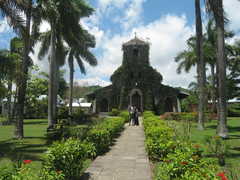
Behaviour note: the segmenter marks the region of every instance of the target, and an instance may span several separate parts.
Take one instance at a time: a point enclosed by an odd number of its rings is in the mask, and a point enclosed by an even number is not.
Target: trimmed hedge
[[[152,112],[145,112],[144,115],[144,122],[143,120],[145,134],[146,138],[145,143],[146,148],[150,159],[157,163],[157,166],[155,170],[155,180],[170,180],[174,179],[193,180],[197,179],[201,180],[208,179],[217,179],[215,174],[216,168],[215,162],[207,160],[202,157],[202,151],[198,145],[193,145],[192,143],[179,141],[176,136],[173,129],[167,126],[166,122],[153,114]]]
[[[112,118],[108,118],[101,123],[95,126],[88,132],[86,140],[89,142],[92,142],[96,148],[97,154],[101,154],[107,151],[109,147],[112,143],[114,138],[118,136],[118,135],[123,129],[125,121],[126,120],[121,117],[110,117]]]
[[[198,118],[198,116],[197,112],[190,112],[192,113],[184,112],[179,113],[177,112],[167,112],[160,116],[161,119],[166,120],[184,121],[190,121],[197,122]],[[205,115],[206,121],[210,121],[216,119],[217,117],[218,116],[214,113],[205,113]]]

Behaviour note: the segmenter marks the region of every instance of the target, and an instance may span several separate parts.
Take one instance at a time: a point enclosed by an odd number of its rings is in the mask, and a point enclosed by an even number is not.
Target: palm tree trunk
[[[57,69],[56,58],[56,48],[55,44],[56,40],[56,33],[54,29],[52,29],[51,40],[51,53],[49,65],[49,80],[48,105],[48,129],[52,129],[56,123],[56,87],[55,88],[56,78]]]
[[[73,86],[74,70],[73,59],[70,58],[69,61],[70,77],[70,85],[69,100],[69,110],[70,122],[72,119],[72,110],[73,94]]]
[[[7,114],[8,122],[11,123],[12,119],[12,102],[13,104],[12,99],[12,79],[13,78],[9,77],[8,82],[8,90],[7,105],[8,113],[7,111],[8,116]]]
[[[29,57],[28,57],[30,50],[30,36],[31,18],[31,14],[32,0],[29,0],[28,2],[29,7],[26,13],[26,32],[24,38],[24,46],[23,57],[23,61],[21,65],[21,79],[17,82],[18,88],[17,100],[16,107],[16,116],[15,125],[14,136],[19,139],[23,138],[24,136],[23,126],[24,114],[24,110],[26,91],[27,85],[28,71]]]
[[[200,0],[195,0],[195,6],[196,20],[196,24],[197,42],[197,49],[196,47],[197,55],[197,66],[198,80],[199,94],[198,113],[198,129],[203,130],[204,128],[204,106],[206,101],[205,94],[206,75],[205,68],[205,64],[203,56],[203,46],[202,27],[201,13],[200,4]]]
[[[59,88],[59,77],[60,67],[56,58],[56,71],[55,75],[54,88],[55,86],[54,93],[54,108],[55,119],[54,121],[56,125],[57,123],[57,119],[59,100],[58,96]]]
[[[214,20],[216,20],[217,36],[217,56],[218,72],[217,77],[218,75],[218,92],[219,96],[218,100],[219,106],[219,114],[218,116],[219,118],[217,130],[217,134],[221,137],[226,138],[228,135],[227,123],[226,114],[226,63],[225,50],[224,31],[224,25],[223,6],[223,2],[224,1],[221,0],[217,1],[217,5],[219,13],[218,14],[219,17]]]
[[[212,111],[213,113],[217,112],[216,105],[216,89],[215,91],[216,85],[215,74],[215,69],[214,71],[215,67],[215,66],[214,64],[210,64],[211,74],[211,87],[212,85],[211,92],[212,107]]]

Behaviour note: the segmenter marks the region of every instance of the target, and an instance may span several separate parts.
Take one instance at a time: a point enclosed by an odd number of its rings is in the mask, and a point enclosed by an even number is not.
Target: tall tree
[[[202,26],[201,13],[200,4],[200,0],[195,0],[195,6],[196,24],[196,38],[197,36],[196,43],[197,61],[197,68],[199,92],[198,114],[198,129],[203,130],[204,128],[204,112],[206,104],[205,90],[206,88],[206,75],[205,62],[203,58],[203,43]]]
[[[63,42],[65,42],[71,47],[75,46],[77,47],[82,40],[80,35],[82,34],[82,29],[79,23],[79,19],[83,13],[90,15],[94,10],[86,4],[84,0],[50,0],[46,1],[44,0],[40,0],[41,5],[42,7],[42,11],[43,19],[47,21],[50,25],[51,29],[48,34],[48,38],[42,41],[42,47],[40,53],[42,57],[47,54],[49,48],[45,45],[50,42],[50,47],[51,47],[50,51],[49,66],[49,80],[50,78],[49,86],[49,90],[48,101],[49,105],[48,110],[48,127],[49,129],[53,128],[56,123],[56,109],[57,87],[58,87],[57,82],[57,77],[59,65],[58,64],[58,60],[59,54],[66,55],[65,51],[63,47]],[[68,11],[65,10],[68,9]]]
[[[7,17],[9,23],[23,40],[24,44],[23,53],[23,59],[21,65],[21,72],[20,77],[18,82],[17,80],[17,85],[18,89],[17,94],[17,101],[16,105],[15,124],[14,136],[17,138],[22,138],[24,137],[23,130],[24,108],[25,97],[26,91],[28,71],[29,59],[29,53],[34,41],[31,41],[31,37],[30,32],[32,16],[33,12],[35,12],[31,10],[34,8],[33,5],[35,1],[31,0],[22,1],[22,0],[17,1],[15,0],[0,0],[0,7],[2,16]],[[37,26],[32,27],[33,32],[38,29]],[[25,16],[25,20],[23,20],[23,13]],[[37,17],[39,16],[34,16]]]
[[[26,24],[24,30],[21,34],[24,43],[23,54],[23,59],[21,63],[21,72],[19,75],[20,78],[18,79],[17,84],[18,91],[17,92],[17,101],[15,106],[16,110],[15,119],[15,128],[14,133],[15,137],[20,139],[24,137],[23,125],[24,115],[24,110],[26,91],[27,86],[28,68],[30,63],[29,60],[29,55],[31,43],[30,35],[31,21],[33,4],[32,0],[27,0],[29,1],[23,2],[23,6],[25,7],[24,11],[26,16]]]
[[[86,74],[85,68],[84,64],[82,60],[84,60],[89,64],[92,66],[96,66],[97,65],[97,61],[94,55],[89,51],[89,47],[94,47],[95,45],[95,41],[94,37],[87,33],[87,31],[83,34],[85,34],[84,38],[86,39],[82,44],[81,42],[81,46],[77,47],[70,48],[69,50],[68,57],[68,61],[70,72],[70,80],[69,99],[69,114],[71,118],[72,116],[72,111],[73,93],[73,88],[74,70],[74,60],[75,58],[80,68],[80,71],[84,74]]]
[[[225,48],[224,27],[225,19],[224,17],[223,0],[206,0],[206,5],[208,12],[212,13],[214,17],[216,25],[217,33],[217,68],[218,88],[218,108],[219,106],[218,115],[218,121],[217,134],[221,137],[225,138],[228,137],[227,121],[226,112],[226,63]]]

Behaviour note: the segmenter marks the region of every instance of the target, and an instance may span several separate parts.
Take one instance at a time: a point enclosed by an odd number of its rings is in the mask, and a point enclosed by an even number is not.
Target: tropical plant
[[[80,68],[80,71],[84,74],[86,74],[85,67],[82,61],[82,59],[92,66],[96,66],[97,65],[97,61],[93,54],[90,52],[88,48],[90,47],[94,47],[95,45],[95,41],[94,37],[90,35],[86,30],[84,33],[84,37],[86,40],[81,44],[80,45],[82,46],[77,47],[73,47],[69,49],[68,57],[68,61],[70,72],[70,80],[69,99],[69,114],[71,118],[72,116],[72,111],[73,93],[73,87],[74,69],[74,58],[76,59],[78,64]]]
[[[206,8],[208,12],[212,14],[215,20],[216,25],[217,37],[217,72],[218,84],[217,82],[218,88],[217,86],[218,92],[218,116],[219,122],[218,120],[217,134],[222,137],[224,138],[228,137],[227,121],[226,116],[226,65],[225,46],[224,25],[225,21],[223,5],[223,0],[206,0]]]
[[[201,13],[200,4],[200,0],[195,0],[195,4],[196,24],[196,45],[197,63],[197,70],[198,78],[199,94],[198,113],[198,128],[201,130],[205,129],[204,128],[204,112],[206,101],[205,89],[206,83],[206,71],[204,58],[203,53],[203,43],[202,26]]]
[[[49,105],[48,110],[48,124],[49,128],[53,128],[56,123],[56,103],[58,84],[57,85],[58,69],[61,64],[59,63],[64,61],[66,54],[66,50],[63,44],[66,43],[70,47],[78,47],[78,46],[82,47],[81,42],[85,42],[81,35],[84,33],[79,22],[81,15],[89,16],[94,10],[82,0],[70,0],[64,1],[50,0],[46,1],[40,0],[42,11],[42,15],[43,19],[49,23],[51,28],[49,32],[45,33],[45,38],[42,37],[42,46],[39,55],[40,58],[45,56],[48,52],[50,47],[49,64],[49,90],[48,101]],[[68,11],[65,10],[68,9]]]

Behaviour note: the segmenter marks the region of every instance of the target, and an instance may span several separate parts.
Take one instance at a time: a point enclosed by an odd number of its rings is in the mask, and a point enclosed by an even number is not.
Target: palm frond
[[[79,56],[75,56],[76,59],[80,69],[81,73],[86,74],[85,66],[84,65],[82,60]]]
[[[38,54],[38,58],[41,60],[46,56],[49,50],[51,42],[51,33],[49,30],[48,32],[42,33],[40,37],[41,45],[40,50]]]
[[[10,0],[4,0],[0,1],[0,13],[2,16],[3,17],[7,17],[8,24],[13,28],[16,33],[20,35],[25,33],[25,22],[22,16],[22,12],[23,12],[20,7],[21,7],[16,1]]]

